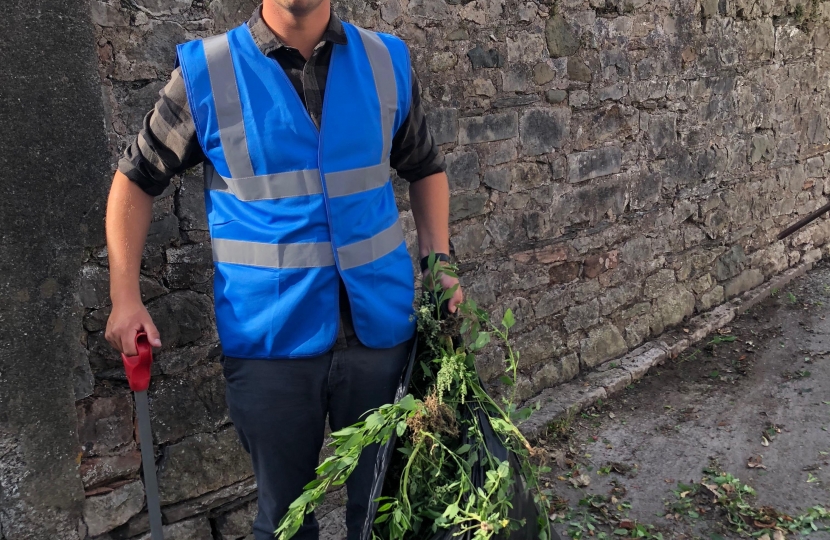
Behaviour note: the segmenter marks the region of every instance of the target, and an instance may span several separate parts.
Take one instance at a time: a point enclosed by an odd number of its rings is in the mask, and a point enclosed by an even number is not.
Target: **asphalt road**
[[[830,267],[823,264],[732,322],[731,327],[705,339],[701,344],[657,369],[613,399],[556,426],[559,434],[544,441],[554,463],[548,482],[560,500],[556,529],[564,539],[568,532],[586,538],[619,537],[640,525],[646,536],[660,533],[664,539],[711,539],[741,537],[729,523],[729,514],[702,483],[717,487],[719,472],[739,478],[731,486],[749,485],[758,495],[740,494],[742,502],[770,517],[776,512],[796,518],[817,504],[830,509]],[[750,520],[744,528],[760,537],[766,531],[770,539],[779,538],[772,529],[765,531]],[[817,531],[808,538],[829,539],[830,531]],[[784,530],[786,539],[801,537]],[[727,498],[734,501],[739,494],[730,492]],[[816,524],[830,526],[830,518]]]

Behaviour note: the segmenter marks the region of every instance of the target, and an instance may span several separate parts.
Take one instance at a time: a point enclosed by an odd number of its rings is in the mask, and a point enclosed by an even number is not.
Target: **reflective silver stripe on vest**
[[[207,63],[211,88],[215,106],[220,138],[231,176],[237,178],[253,177],[254,174],[247,144],[241,104],[227,34],[222,34],[202,40]]]
[[[217,262],[269,268],[308,268],[333,266],[335,262],[330,242],[308,243],[272,244],[212,238],[213,260]]]
[[[390,169],[389,162],[386,161],[378,165],[362,168],[329,173],[326,174],[326,181],[329,197],[340,197],[371,190],[383,186],[389,181]]]
[[[270,200],[319,194],[323,192],[319,173],[317,169],[294,171],[241,178],[226,178],[220,175],[214,168],[205,169],[207,188],[211,190],[230,192],[241,201]]]
[[[346,270],[372,262],[388,254],[397,248],[404,241],[404,237],[400,221],[396,220],[391,226],[372,237],[349,245],[338,248],[338,256],[340,263],[340,269]]]
[[[366,51],[372,70],[381,110],[381,120],[383,132],[383,151],[380,161],[386,161],[391,152],[392,140],[392,130],[397,107],[397,83],[395,78],[393,65],[390,53],[386,46],[378,35],[364,29],[356,27],[359,32]]]

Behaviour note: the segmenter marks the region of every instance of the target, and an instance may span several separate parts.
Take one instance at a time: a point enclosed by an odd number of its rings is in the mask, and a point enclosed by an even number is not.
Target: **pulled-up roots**
[[[422,441],[425,433],[439,434],[453,437],[457,437],[459,433],[455,416],[451,408],[439,401],[436,395],[432,393],[424,399],[424,408],[420,410],[407,420],[407,424],[411,432],[411,440],[416,444]]]

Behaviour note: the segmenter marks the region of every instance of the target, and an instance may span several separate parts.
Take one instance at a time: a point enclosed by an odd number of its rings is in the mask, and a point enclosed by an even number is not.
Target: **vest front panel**
[[[392,347],[411,337],[415,327],[411,319],[414,292],[412,266],[403,239],[389,176],[388,162],[392,135],[408,112],[410,89],[408,54],[401,41],[345,25],[350,44],[334,47],[326,92],[321,135],[316,129],[291,84],[277,62],[261,54],[245,25],[219,36],[179,46],[179,57],[197,130],[206,158],[206,202],[216,270],[214,289],[217,324],[225,355],[243,358],[296,358],[320,354],[331,347],[336,336],[338,316],[338,272],[348,289],[356,332],[363,343],[374,348]],[[375,57],[380,43],[385,51],[393,93],[377,84],[377,68],[363,43],[367,36],[374,37]]]

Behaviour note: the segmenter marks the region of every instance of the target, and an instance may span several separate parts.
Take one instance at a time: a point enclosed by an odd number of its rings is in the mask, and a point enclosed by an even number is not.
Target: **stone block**
[[[538,85],[544,85],[552,81],[556,77],[557,73],[552,69],[548,63],[540,62],[533,67],[533,80]]]
[[[592,73],[590,68],[583,61],[578,59],[575,57],[569,57],[567,65],[567,75],[570,80],[581,82],[590,83],[592,79]]]
[[[82,267],[78,292],[81,304],[85,308],[100,308],[109,304],[109,272],[107,268],[92,264],[87,264]]]
[[[472,88],[475,95],[491,97],[491,98],[496,95],[497,91],[493,83],[490,79],[477,78],[473,81]]]
[[[210,523],[205,515],[163,526],[162,534],[165,540],[209,540],[213,538]],[[151,540],[150,533],[147,533],[134,540]]]
[[[645,341],[651,334],[652,320],[652,316],[640,316],[630,320],[624,319],[625,327],[625,336],[626,344],[630,347],[636,347]]]
[[[568,103],[571,108],[576,109],[582,108],[588,105],[590,98],[590,93],[586,90],[576,89],[570,91],[568,95]]]
[[[611,367],[611,368],[593,372],[589,374],[585,377],[585,381],[593,386],[598,386],[604,388],[608,397],[615,395],[625,389],[632,381],[632,377],[629,371],[618,367]],[[607,362],[600,367],[602,368],[611,365],[618,365],[618,362]]]
[[[626,282],[617,287],[609,288],[605,290],[603,296],[600,297],[601,313],[604,317],[610,315],[620,307],[626,305],[638,297],[642,286],[636,282]]]
[[[578,356],[573,353],[559,358],[555,358],[547,361],[533,374],[531,386],[534,392],[538,392],[570,380],[578,374],[579,370],[579,365]]]
[[[180,503],[164,506],[161,511],[166,522],[176,522],[195,515],[210,512],[214,512],[218,509],[225,508],[233,503],[237,503],[254,498],[256,494],[256,480],[252,477]]]
[[[517,64],[507,68],[501,73],[502,77],[502,90],[505,92],[526,92],[530,87],[532,75],[530,69],[525,65],[521,64]]]
[[[215,519],[216,527],[219,533],[221,540],[235,540],[243,538],[252,533],[252,524],[257,512],[257,502],[254,500],[246,503],[235,509],[221,515]]]
[[[621,168],[622,153],[620,147],[604,147],[599,149],[576,153],[568,155],[568,181],[572,183],[576,183],[602,176],[613,174],[619,172]]]
[[[541,61],[545,56],[545,39],[541,34],[524,31],[517,33],[515,39],[510,37],[506,37],[508,62],[513,63],[531,63]]]
[[[486,204],[489,198],[488,195],[480,193],[460,193],[453,195],[450,199],[450,221],[452,222],[460,220],[483,213]]]
[[[468,144],[508,139],[519,136],[518,125],[518,116],[515,111],[506,112],[476,117],[467,117],[459,119],[459,144],[465,145]]]
[[[493,169],[490,169],[485,172],[484,179],[484,184],[498,191],[506,193],[510,191],[515,173],[515,169],[511,166],[506,166]]]
[[[133,450],[121,455],[88,458],[82,459],[80,468],[81,478],[85,488],[87,489],[116,480],[136,475],[141,465],[141,458],[140,454],[137,450]]]
[[[600,311],[599,307],[600,305],[598,299],[594,299],[589,302],[575,306],[569,310],[563,321],[566,331],[571,333],[581,329],[586,329],[598,323]]]
[[[693,314],[695,305],[695,298],[693,294],[682,286],[678,286],[668,291],[656,300],[657,314],[664,326],[671,326],[679,323]],[[655,333],[662,333],[655,330]]]
[[[566,91],[557,89],[548,90],[545,94],[545,98],[547,102],[553,104],[557,104],[561,103],[567,99],[568,95]]]
[[[628,347],[622,335],[615,325],[610,324],[606,324],[590,331],[588,337],[580,342],[580,356],[582,365],[588,368],[592,368],[606,361],[621,355],[628,351]]]
[[[616,83],[599,89],[596,94],[598,100],[603,101],[609,100],[613,101],[617,101],[624,97],[628,92],[627,84],[623,83]]]
[[[751,165],[764,159],[770,161],[774,155],[775,144],[772,135],[761,134],[757,134],[752,137],[748,160]]]
[[[249,456],[240,445],[236,431],[231,427],[217,433],[201,433],[187,438],[166,448],[164,457],[159,467],[159,494],[163,506],[214,491],[252,477],[252,472]]]
[[[725,280],[733,277],[739,274],[743,268],[746,261],[746,257],[742,245],[734,245],[731,249],[716,260],[715,269],[715,273],[718,280]]]
[[[578,414],[582,410],[602,399],[606,399],[607,395],[604,388],[600,387],[586,388],[578,381],[561,385],[553,389],[546,390],[531,400],[528,404],[539,404],[539,409],[525,422],[518,427],[526,437],[533,438],[545,435],[548,426],[557,419]]]
[[[545,27],[545,36],[549,55],[554,58],[571,56],[576,53],[580,45],[577,35],[571,26],[560,13],[547,20]]]
[[[764,277],[760,270],[756,269],[747,269],[733,279],[727,282],[724,286],[724,294],[727,299],[735,296],[760,285],[764,282]]]
[[[139,480],[119,487],[108,493],[88,498],[84,501],[83,513],[89,536],[97,536],[107,532],[125,523],[131,518],[140,512],[144,505],[144,486]]]
[[[180,228],[185,231],[207,231],[208,227],[204,197],[204,181],[202,177],[190,174],[186,174],[181,181],[181,186],[177,193],[177,198],[176,200],[178,208],[177,214]]]
[[[518,155],[517,144],[515,140],[503,140],[486,144],[484,150],[485,156],[485,163],[490,166],[503,164],[515,160]]]
[[[580,127],[574,130],[573,140],[574,144],[574,150],[582,150],[597,146],[603,143],[623,140],[638,133],[640,129],[640,114],[637,108],[614,103],[595,109],[575,112],[570,124]],[[571,91],[571,97],[575,95],[576,91]]]
[[[536,327],[529,332],[515,337],[513,343],[514,350],[521,351],[521,364],[524,369],[530,369],[542,363],[555,356],[557,350],[561,348],[564,344],[561,337],[552,330],[550,326],[542,324]]]
[[[629,84],[629,95],[634,102],[644,102],[650,100],[656,100],[664,98],[667,92],[667,82],[662,80],[656,80],[652,81],[636,81]]]
[[[663,269],[645,279],[644,294],[646,298],[656,298],[665,294],[671,289],[673,288],[676,282],[675,274],[673,270]]]
[[[649,139],[652,155],[659,157],[664,155],[665,151],[673,145],[677,141],[676,132],[677,131],[676,124],[677,117],[673,114],[664,114],[662,115],[650,115],[648,126]]]
[[[454,108],[438,108],[427,111],[427,122],[435,143],[439,145],[456,142],[458,134],[458,110]]]
[[[83,400],[76,405],[78,416],[78,438],[85,456],[94,456],[111,455],[133,444],[133,401],[131,396],[126,393],[105,397],[93,397]]]
[[[146,241],[148,246],[166,246],[180,241],[179,221],[176,215],[171,213],[159,220],[151,222]]]
[[[548,153],[563,146],[569,135],[570,129],[570,108],[550,108],[548,109],[530,109],[523,114],[520,120],[520,138],[523,155],[532,156]]]
[[[550,316],[565,310],[573,304],[570,294],[564,287],[551,288],[545,292],[537,299],[535,307],[535,314],[537,318],[542,318]]]
[[[805,171],[807,178],[824,178],[825,174],[825,170],[824,161],[821,157],[814,157],[806,160]]]
[[[432,54],[432,55],[429,61],[429,66],[431,72],[438,73],[448,71],[457,65],[457,58],[455,54],[450,51],[440,51]]]
[[[712,275],[707,273],[699,277],[690,283],[693,292],[698,294],[702,294],[710,290],[715,283]]]
[[[517,220],[513,214],[507,213],[503,214],[490,214],[485,224],[485,228],[497,246],[503,246],[513,242],[519,232],[520,232],[516,226]],[[477,223],[475,226],[479,226]]]
[[[217,362],[191,369],[174,378],[166,378],[154,383],[149,390],[154,437],[158,444],[168,443],[196,433],[212,431],[230,421],[225,400],[225,388],[221,365]]]
[[[505,65],[505,61],[500,52],[496,49],[490,49],[485,51],[480,45],[478,45],[466,53],[474,70],[485,68],[499,68]]]
[[[474,190],[480,186],[480,172],[478,154],[472,151],[457,151],[446,155],[446,171],[449,181],[451,191],[466,190]]]
[[[160,333],[163,351],[195,343],[201,340],[210,340],[215,339],[215,328],[213,320],[213,302],[208,296],[191,291],[176,291],[159,298],[148,304],[147,308],[154,322]]]
[[[667,351],[660,347],[656,346],[645,346],[630,353],[620,360],[619,365],[630,373],[633,381],[641,379],[648,371],[652,367],[663,363],[668,356]]]
[[[207,243],[199,243],[197,244],[186,244],[180,247],[171,247],[166,250],[168,264],[165,268],[164,275],[167,281],[168,286],[174,289],[189,289],[204,293],[211,293],[214,268],[211,246]]]
[[[481,223],[473,223],[462,228],[458,233],[451,236],[451,241],[455,254],[460,260],[464,260],[478,256],[483,249],[487,238],[488,229],[481,226]]]
[[[497,109],[501,108],[520,107],[529,105],[539,101],[539,97],[534,94],[528,94],[526,95],[519,95],[507,96],[495,99],[491,101],[491,106]]]

